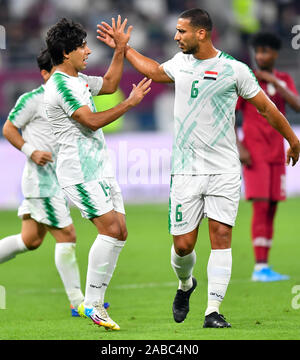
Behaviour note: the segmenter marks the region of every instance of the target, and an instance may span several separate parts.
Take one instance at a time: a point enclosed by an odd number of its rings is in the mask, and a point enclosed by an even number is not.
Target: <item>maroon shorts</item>
[[[247,200],[255,198],[263,198],[275,201],[281,201],[286,199],[286,164],[271,164],[263,161],[253,162],[253,163],[250,167],[246,166],[243,166],[243,171],[245,186],[245,196]]]

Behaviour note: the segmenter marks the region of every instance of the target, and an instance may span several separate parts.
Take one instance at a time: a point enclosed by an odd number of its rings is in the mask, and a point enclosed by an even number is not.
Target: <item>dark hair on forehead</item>
[[[187,10],[180,14],[178,18],[182,18],[189,19],[192,26],[198,27],[202,27],[207,31],[211,31],[213,27],[212,21],[210,16],[207,11],[198,8],[194,8],[194,9]]]
[[[45,70],[50,73],[52,69],[53,66],[52,61],[48,50],[47,48],[42,50],[41,51],[37,57],[36,59],[37,61],[38,66],[40,70]]]
[[[252,46],[255,48],[259,46],[266,47],[268,47],[277,51],[279,51],[281,47],[281,39],[275,34],[267,32],[262,32],[257,34],[253,37],[253,38],[251,42]]]
[[[47,33],[46,37],[46,41],[47,45],[53,64],[56,65],[63,63],[64,59],[64,53],[68,54],[82,45],[86,38],[87,34],[82,25],[66,18],[62,18],[58,23],[51,27]]]

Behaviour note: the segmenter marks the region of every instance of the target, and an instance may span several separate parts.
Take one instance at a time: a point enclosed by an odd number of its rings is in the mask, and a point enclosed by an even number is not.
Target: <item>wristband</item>
[[[22,147],[21,150],[28,158],[30,158],[32,154],[36,149],[31,145],[25,142]]]

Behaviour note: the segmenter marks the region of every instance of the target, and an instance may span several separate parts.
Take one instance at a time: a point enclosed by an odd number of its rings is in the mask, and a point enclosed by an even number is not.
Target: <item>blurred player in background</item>
[[[199,225],[203,217],[208,217],[209,233],[212,248],[207,268],[208,282],[208,300],[203,327],[218,328],[231,326],[219,312],[219,308],[224,297],[230,280],[232,263],[231,245],[232,231],[237,213],[240,195],[241,169],[234,128],[236,103],[239,95],[251,102],[288,141],[291,147],[287,154],[288,163],[292,160],[293,166],[299,159],[300,143],[287,121],[261,89],[253,73],[247,66],[221,51],[214,48],[211,40],[212,22],[208,13],[200,9],[192,9],[180,14],[177,24],[175,38],[181,51],[170,60],[161,65],[155,61],[142,55],[127,45],[125,52],[126,59],[141,73],[157,82],[175,82],[175,100],[174,111],[175,133],[172,157],[172,170],[169,213],[170,229],[174,244],[171,251],[171,264],[179,280],[179,286],[173,304],[173,314],[175,322],[183,322],[189,311],[189,298],[198,284],[192,274],[196,259],[195,246],[197,239]],[[98,26],[99,39],[109,46],[114,47],[115,30],[108,24],[104,22]]]
[[[278,202],[286,199],[285,162],[284,139],[257,110],[251,103],[239,98],[236,109],[241,111],[243,115],[243,128],[244,138],[242,142],[238,142],[239,151],[244,173],[246,199],[252,201],[253,211],[251,232],[255,258],[255,266],[252,275],[252,281],[276,281],[289,279],[288,275],[282,275],[276,272],[268,265],[269,253],[272,243],[274,228],[274,220]],[[285,115],[285,107],[288,103],[295,111],[300,111],[300,99],[293,80],[289,74],[277,71],[274,67],[281,45],[281,41],[276,35],[269,33],[259,33],[253,39],[253,45],[255,53],[255,59],[258,69],[254,72],[261,87],[281,112]]]
[[[58,183],[55,171],[58,147],[50,126],[46,118],[44,106],[44,96],[45,88],[42,84],[40,87],[22,95],[18,100],[15,106],[11,111],[3,128],[3,134],[11,144],[24,153],[28,158],[23,172],[22,183],[22,190],[25,198],[18,210],[18,214],[22,219],[22,229],[20,234],[9,236],[0,241],[0,263],[10,260],[18,254],[37,249],[42,243],[48,230],[56,240],[55,255],[55,262],[71,304],[72,316],[78,315],[77,308],[84,298],[80,286],[80,276],[75,254],[76,236],[69,209],[66,199]],[[44,50],[37,56],[37,61],[41,75],[46,83],[49,79],[52,68],[52,63],[48,51]],[[17,130],[22,130],[22,136]]]
[[[119,186],[115,180],[103,133],[101,128],[117,119],[131,108],[137,105],[150,90],[151,80],[143,79],[137,86],[133,84],[133,89],[129,97],[116,106],[106,111],[97,112],[92,96],[116,92],[123,70],[124,50],[131,33],[131,27],[125,32],[127,20],[122,23],[119,15],[117,23],[113,25],[116,35],[116,46],[110,66],[104,76],[87,76],[79,72],[86,68],[88,57],[91,53],[86,41],[87,34],[81,25],[65,18],[60,21],[48,31],[46,41],[53,63],[57,68],[47,83],[45,91],[45,101],[47,116],[59,146],[56,171],[59,183],[68,197],[80,210],[83,217],[91,220],[98,230],[98,235],[91,248],[89,254],[85,296],[84,302],[78,308],[79,314],[84,317],[88,317],[95,323],[108,329],[119,330],[119,325],[110,318],[103,305],[105,293],[116,266],[119,255],[124,246],[127,234],[123,201]]]

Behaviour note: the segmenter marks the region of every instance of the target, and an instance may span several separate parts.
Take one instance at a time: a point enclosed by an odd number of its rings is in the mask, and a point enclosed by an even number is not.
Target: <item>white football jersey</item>
[[[57,165],[56,171],[59,183],[63,187],[87,182],[105,177],[113,176],[111,164],[102,130],[93,131],[87,127],[74,120],[71,116],[77,109],[85,105],[89,106],[92,112],[97,112],[92,97],[98,94],[103,84],[103,78],[99,77],[89,76],[79,73],[77,77],[70,76],[63,72],[57,71],[50,78],[45,87],[45,94],[44,98],[47,116],[59,146]]]
[[[172,157],[172,174],[207,174],[240,173],[241,167],[236,143],[235,126],[235,109],[238,95],[246,99],[254,97],[261,90],[253,73],[246,64],[240,62],[223,52],[219,51],[216,57],[205,60],[199,60],[190,54],[177,53],[172,59],[162,64],[164,71],[175,83],[174,126],[174,137]]]
[[[58,148],[55,138],[52,132],[50,124],[47,120],[44,105],[44,85],[41,85],[40,87],[20,96],[14,107],[9,114],[8,118],[17,128],[21,129],[23,139],[30,144],[34,146],[36,150],[52,152],[53,163],[49,162],[44,166],[39,166],[30,159],[27,159],[23,173],[22,180],[22,190],[25,198],[40,198],[51,197],[58,193],[60,190],[55,171],[56,161],[56,156]]]

